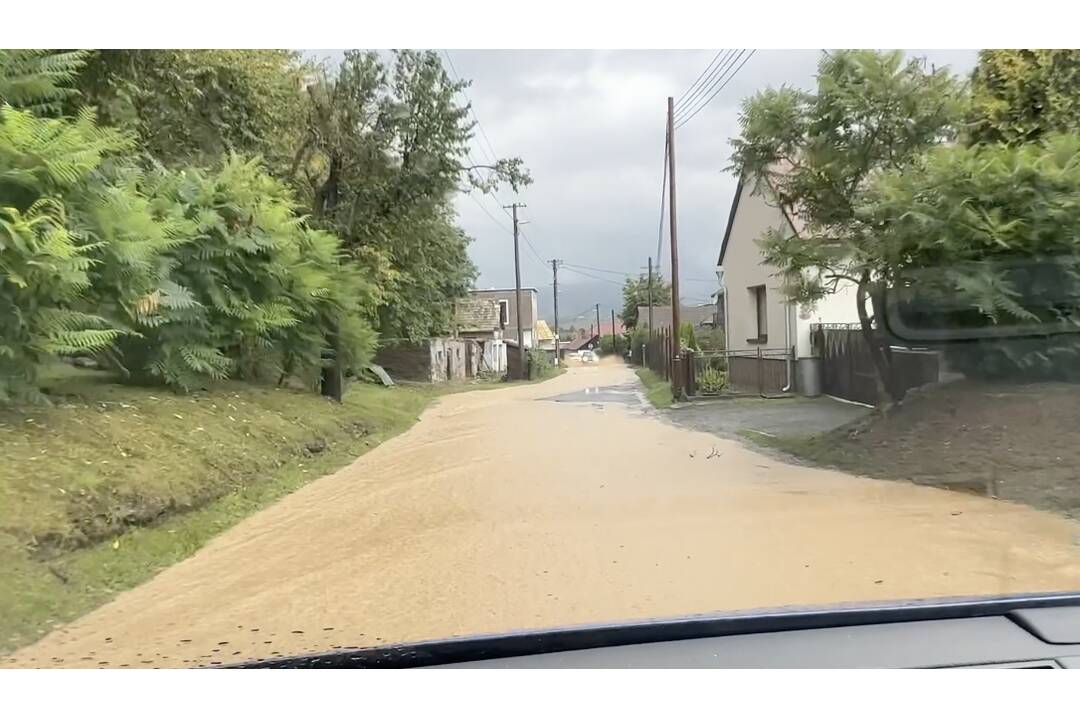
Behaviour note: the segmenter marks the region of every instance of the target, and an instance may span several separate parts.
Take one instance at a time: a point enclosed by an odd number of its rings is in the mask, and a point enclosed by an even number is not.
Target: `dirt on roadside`
[[[886,416],[876,414],[860,422],[810,439],[783,438],[769,443],[816,464],[827,465],[878,478],[904,480],[1020,502],[1075,518],[1080,517],[1080,443],[1076,442],[1080,424],[1080,386],[1063,383],[1010,384],[963,381],[940,387],[910,399]]]

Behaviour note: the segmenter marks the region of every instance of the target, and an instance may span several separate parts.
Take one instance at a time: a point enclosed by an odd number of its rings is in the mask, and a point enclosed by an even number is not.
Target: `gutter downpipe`
[[[786,386],[781,389],[781,393],[790,393],[793,385],[793,369],[791,345],[791,317],[793,306],[788,301],[785,305],[785,345],[786,355],[785,359],[786,367],[786,378],[787,382]]]

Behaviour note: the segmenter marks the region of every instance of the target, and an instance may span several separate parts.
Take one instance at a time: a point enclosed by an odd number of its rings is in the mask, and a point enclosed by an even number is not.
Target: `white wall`
[[[838,283],[836,292],[825,297],[812,307],[800,306],[796,322],[796,349],[797,357],[807,357],[811,355],[810,334],[810,325],[820,323],[855,323],[859,322],[856,303],[857,293],[857,284],[848,281]],[[804,320],[804,315],[809,315]]]
[[[748,287],[766,285],[767,323],[768,339],[764,347],[779,349],[795,345],[797,357],[810,356],[810,325],[816,323],[858,323],[856,303],[856,284],[847,281],[837,284],[837,292],[827,296],[813,306],[800,306],[797,312],[791,307],[782,291],[780,278],[775,276],[775,268],[764,264],[757,241],[770,227],[791,231],[782,211],[767,203],[764,197],[753,193],[752,183],[746,183],[743,188],[723,264],[728,303],[727,320],[730,326],[727,335],[728,348],[734,350],[748,350],[756,348],[758,344],[746,342],[756,334],[756,309]],[[786,344],[785,331],[785,313],[790,313],[792,338]]]
[[[746,183],[742,189],[742,193],[723,262],[724,284],[727,291],[727,338],[728,348],[734,350],[748,350],[756,348],[758,344],[747,341],[756,337],[756,309],[748,287],[766,285],[767,327],[768,338],[764,348],[783,348],[785,344],[784,315],[787,303],[780,289],[780,279],[773,276],[775,269],[764,264],[756,240],[768,229],[786,227],[786,222],[780,210],[767,204],[764,198],[752,193],[752,183]]]

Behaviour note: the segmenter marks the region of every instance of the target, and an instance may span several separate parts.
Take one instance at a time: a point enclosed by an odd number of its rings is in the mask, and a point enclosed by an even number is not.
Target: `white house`
[[[810,327],[816,323],[857,323],[856,284],[844,281],[837,287],[837,291],[811,306],[790,302],[783,294],[777,268],[766,264],[757,241],[769,229],[774,228],[791,234],[802,231],[801,223],[770,201],[768,187],[758,191],[751,179],[739,179],[718,258],[718,275],[724,296],[726,340],[728,350],[756,351],[760,347],[775,362],[786,362],[787,388],[816,395],[819,386],[809,377],[818,371],[811,346]],[[794,363],[779,359],[783,352],[794,350]]]

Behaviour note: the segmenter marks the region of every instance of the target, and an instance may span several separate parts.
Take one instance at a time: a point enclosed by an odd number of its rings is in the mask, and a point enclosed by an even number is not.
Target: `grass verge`
[[[670,383],[648,368],[638,368],[635,372],[646,388],[645,396],[654,407],[661,409],[671,407],[673,400]]]
[[[518,383],[477,383],[386,388],[355,383],[339,405],[311,393],[238,383],[222,383],[210,392],[178,397],[166,391],[119,385],[103,373],[65,367],[48,384],[54,405],[0,412],[0,499],[0,653],[28,644],[56,626],[80,616],[198,550],[215,535],[316,478],[340,468],[378,444],[410,427],[428,403],[440,395],[463,390],[496,388]]]

